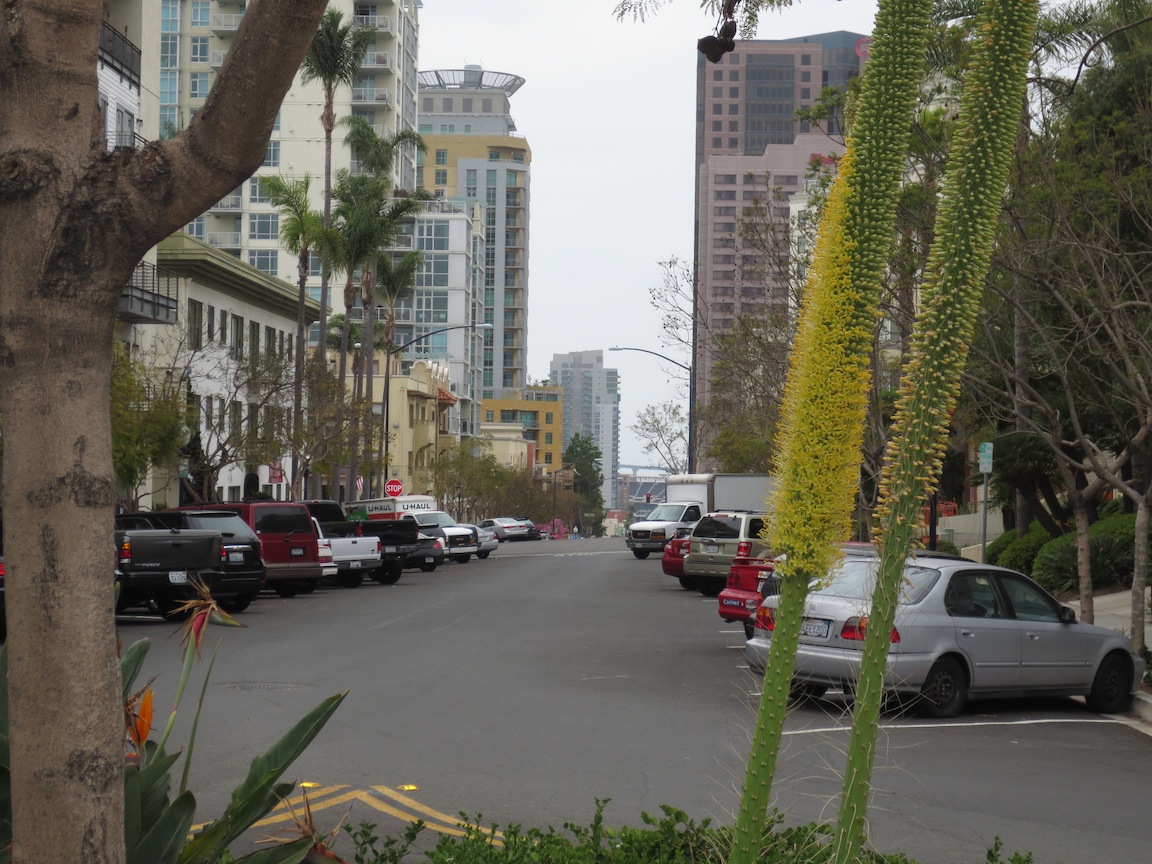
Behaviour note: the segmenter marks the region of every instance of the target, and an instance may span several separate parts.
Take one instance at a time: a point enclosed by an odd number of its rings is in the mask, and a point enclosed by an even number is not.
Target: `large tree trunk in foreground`
[[[102,0],[57,0],[49,5],[15,1],[0,19],[0,415],[4,418],[5,539],[10,666],[9,676],[14,862],[52,864],[124,861],[123,782],[124,732],[112,602],[112,507],[114,502],[109,399],[113,324],[120,291],[146,250],[241,184],[261,162],[276,112],[316,28],[326,0],[256,0],[250,5],[206,104],[181,135],[136,151],[105,152],[96,79]]]

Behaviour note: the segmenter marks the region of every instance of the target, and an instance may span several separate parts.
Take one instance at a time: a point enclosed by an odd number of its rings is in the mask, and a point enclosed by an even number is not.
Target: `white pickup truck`
[[[379,538],[375,536],[354,536],[346,537],[328,536],[324,534],[318,521],[313,517],[320,540],[330,547],[336,569],[336,583],[344,587],[357,587],[362,583],[366,572],[370,573],[380,566],[382,558]]]

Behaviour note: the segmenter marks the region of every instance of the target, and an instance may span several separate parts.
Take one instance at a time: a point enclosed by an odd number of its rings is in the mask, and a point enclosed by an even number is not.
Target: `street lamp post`
[[[692,366],[678,361],[661,353],[647,349],[632,347],[613,346],[608,349],[612,351],[634,351],[653,355],[684,370],[688,374],[689,382],[687,460],[688,473],[693,473],[696,461],[695,456],[695,415],[696,387],[695,374]]]
[[[389,456],[391,427],[390,420],[390,397],[391,363],[392,356],[399,354],[409,347],[431,336],[445,332],[464,329],[471,330],[493,330],[493,325],[489,323],[457,325],[435,329],[427,332],[395,348],[386,348],[386,362],[383,395],[382,415],[384,428],[382,444],[383,450],[381,462],[385,483],[389,478],[388,466]],[[437,437],[439,431],[437,426]]]

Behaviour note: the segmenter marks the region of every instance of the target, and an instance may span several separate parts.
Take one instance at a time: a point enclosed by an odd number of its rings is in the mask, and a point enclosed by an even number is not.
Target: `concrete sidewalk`
[[[1126,590],[1093,597],[1094,624],[1127,634],[1131,634],[1131,591]],[[1146,723],[1152,723],[1152,693],[1145,689],[1134,695],[1130,712]],[[1145,591],[1144,608],[1146,633],[1152,637],[1152,618],[1149,614],[1149,591]],[[1079,619],[1080,611],[1079,601],[1065,603],[1075,610]]]

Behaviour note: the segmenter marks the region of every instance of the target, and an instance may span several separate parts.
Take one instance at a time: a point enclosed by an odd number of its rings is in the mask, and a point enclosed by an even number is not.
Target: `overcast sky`
[[[420,15],[420,70],[462,68],[466,63],[523,77],[527,81],[511,100],[512,117],[532,150],[528,341],[528,376],[533,379],[547,378],[553,353],[604,349],[606,365],[619,370],[621,385],[621,465],[650,463],[630,427],[645,406],[676,399],[687,408],[686,387],[673,377],[684,373],[655,357],[639,352],[607,352],[610,346],[631,346],[666,354],[686,364],[689,358],[660,342],[660,313],[650,304],[650,289],[663,281],[659,263],[673,257],[692,262],[696,40],[712,31],[717,21],[695,0],[673,0],[645,22],[618,21],[611,15],[617,0],[483,0],[424,0]],[[839,30],[871,33],[876,0],[803,0],[789,10],[763,12],[758,38],[781,39]]]

